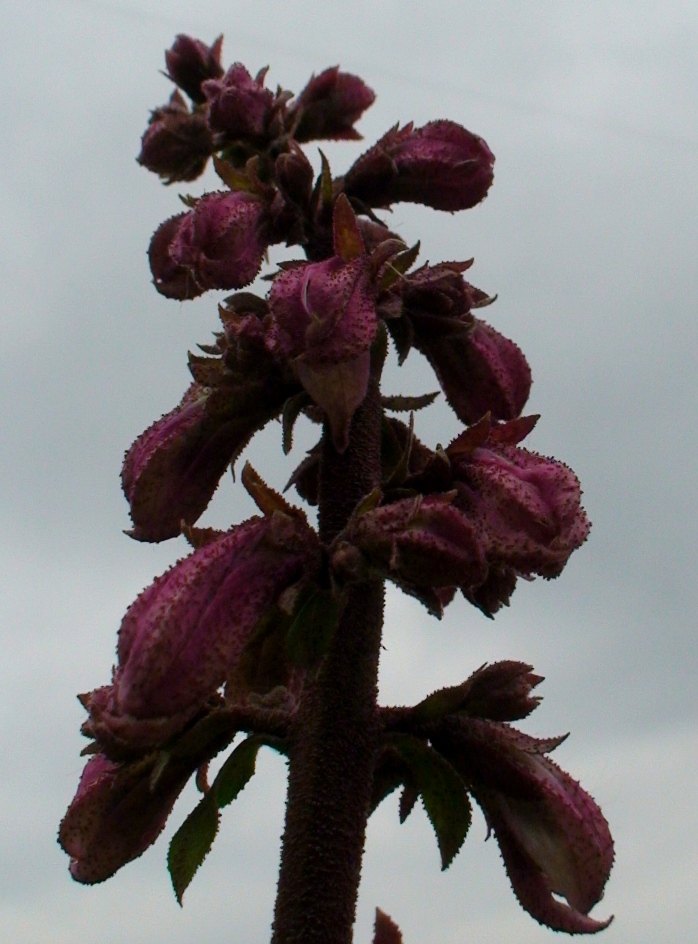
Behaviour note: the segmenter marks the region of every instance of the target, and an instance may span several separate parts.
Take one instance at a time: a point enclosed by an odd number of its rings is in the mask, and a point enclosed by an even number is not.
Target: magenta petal
[[[355,140],[361,137],[353,128],[354,124],[375,99],[375,94],[359,77],[339,71],[337,66],[325,70],[317,76],[313,76],[289,109],[289,119],[298,118],[293,137],[300,143],[316,139],[337,139]]]
[[[178,796],[191,774],[191,770],[181,770],[176,777],[168,777],[166,782],[151,791],[150,784],[154,758],[127,764],[113,763],[100,754],[89,760],[82,774],[76,794],[59,828],[59,843],[71,858],[70,873],[77,882],[93,884],[106,880],[125,864],[140,856],[159,836]]]
[[[240,289],[252,282],[259,271],[269,241],[266,236],[267,211],[264,203],[244,192],[216,192],[207,194],[198,201],[193,211],[185,215],[171,243],[169,250],[170,258],[176,266],[189,272],[203,291],[214,289]]]
[[[202,91],[202,83],[207,80],[218,78],[224,74],[220,62],[223,36],[219,37],[210,47],[201,41],[180,33],[176,38],[174,44],[165,54],[168,76],[194,101],[200,103],[205,102],[205,96]]]
[[[209,104],[208,120],[211,128],[215,131],[224,132],[232,138],[260,138],[265,133],[274,103],[274,94],[264,87],[263,76],[253,79],[247,69],[240,63],[234,63],[222,78],[207,80],[202,87],[203,94]]]
[[[84,699],[90,718],[83,730],[100,741],[140,750],[161,744],[185,725],[225,681],[235,667],[250,636],[284,591],[300,580],[311,578],[319,566],[319,548],[315,534],[304,521],[278,513],[269,517],[251,519],[195,551],[150,585],[128,609],[119,631],[118,662],[112,685],[96,690]]]
[[[158,292],[166,297],[179,300],[192,299],[202,294],[203,290],[195,281],[190,271],[173,260],[170,254],[170,249],[182,226],[191,213],[182,213],[167,220],[160,225],[151,239],[148,251],[149,262],[155,286]]]

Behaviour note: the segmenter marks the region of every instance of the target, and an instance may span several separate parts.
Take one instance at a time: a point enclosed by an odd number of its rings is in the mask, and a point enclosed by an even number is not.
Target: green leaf
[[[384,396],[381,398],[382,406],[389,411],[396,412],[416,411],[424,408],[432,404],[439,395],[440,391],[416,396],[404,396],[400,395],[390,396]]]
[[[456,771],[442,756],[424,742],[409,735],[396,734],[390,737],[388,743],[394,746],[405,763],[409,766],[415,786],[421,795],[425,810],[435,832],[442,862],[442,870],[447,868],[460,849],[469,829],[471,818],[471,806],[465,785]]]
[[[241,743],[226,760],[212,784],[210,792],[214,794],[219,810],[228,805],[240,794],[255,772],[256,757],[260,747],[264,744],[264,738],[257,736],[251,736]]]
[[[304,408],[312,402],[307,392],[303,391],[287,399],[284,404],[282,414],[282,446],[285,456],[291,451],[293,439],[293,432],[296,420]]]
[[[420,244],[418,241],[414,246],[396,255],[386,267],[381,277],[379,284],[379,291],[384,291],[391,287],[398,279],[408,271],[416,260],[420,250]]]
[[[168,853],[168,867],[177,901],[181,907],[183,895],[210,849],[218,829],[219,815],[215,798],[210,791],[189,815],[172,839]]]
[[[290,660],[306,670],[314,668],[326,653],[338,621],[342,606],[342,598],[331,590],[319,589],[303,603],[290,628],[287,638],[287,650]]]
[[[333,217],[333,234],[335,255],[339,256],[344,262],[348,262],[365,254],[364,244],[355,214],[345,194],[340,194],[335,203]]]
[[[320,193],[323,206],[328,206],[332,204],[333,191],[333,187],[331,171],[329,163],[323,152],[319,149],[321,160],[321,188]]]

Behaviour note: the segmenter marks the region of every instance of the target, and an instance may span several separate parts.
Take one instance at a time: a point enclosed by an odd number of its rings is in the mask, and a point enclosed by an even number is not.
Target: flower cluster
[[[183,787],[195,770],[208,804],[219,792],[205,788],[205,766],[240,731],[280,739],[293,764],[293,739],[284,741],[349,596],[365,584],[391,580],[439,617],[458,591],[489,618],[509,602],[518,578],[557,577],[589,534],[578,479],[566,465],[520,446],[538,418],[524,415],[532,373],[519,347],[474,313],[495,300],[463,278],[473,261],[414,266],[418,256],[373,212],[403,201],[451,212],[480,204],[492,183],[494,158],[483,139],[448,120],[392,128],[341,176],[333,177],[325,157],[317,177],[301,146],[318,139],[359,140],[355,125],[375,95],[361,79],[332,67],[312,77],[300,94],[266,87],[266,68],[253,76],[242,63],[221,66],[222,36],[211,45],[180,35],[166,54],[167,75],[176,87],[168,103],[152,112],[137,161],[169,183],[196,180],[212,158],[223,189],[183,200],[189,208],[158,226],[147,253],[156,290],[167,298],[185,301],[211,290],[236,290],[219,304],[220,331],[189,360],[192,382],[179,403],[138,437],[125,456],[121,478],[132,521],[131,537],[149,543],[185,536],[195,549],[141,593],[123,618],[111,682],[79,697],[87,712],[88,762],[58,836],[78,882],[101,882],[154,843]],[[545,756],[559,741],[531,739],[508,726],[537,705],[531,690],[541,679],[519,663],[503,663],[477,673],[454,693],[436,693],[405,716],[400,742],[387,740],[376,766],[375,783],[398,757],[389,783],[430,797],[429,777],[454,777],[481,806],[498,841],[516,894],[533,916],[554,929],[586,933],[606,926],[588,917],[612,866],[612,844],[605,821],[592,799]],[[391,411],[421,409],[434,397],[375,399],[383,478],[327,540],[246,465],[241,478],[263,514],[223,531],[195,527],[227,469],[266,423],[282,418],[284,452],[291,448],[294,422],[300,414],[323,425],[322,438],[290,477],[300,496],[315,505],[330,472],[323,456],[342,457],[349,448],[357,412],[377,388],[390,339],[402,364],[413,346],[426,357],[464,430],[446,448],[425,446]],[[264,297],[242,290],[258,276],[270,245],[299,245],[306,258],[282,264]],[[397,928],[380,912],[376,939],[399,940]],[[172,872],[178,890],[192,878]]]

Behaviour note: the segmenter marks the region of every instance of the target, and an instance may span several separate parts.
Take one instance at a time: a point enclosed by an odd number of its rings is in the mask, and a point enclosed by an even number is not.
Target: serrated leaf
[[[382,499],[382,493],[380,488],[377,487],[361,500],[354,510],[353,515],[359,517],[373,510],[379,506]]]
[[[288,516],[305,519],[305,516],[301,510],[291,505],[278,493],[268,485],[264,481],[248,461],[242,470],[241,479],[243,485],[259,509],[266,515],[270,515],[276,512],[280,512]]]
[[[409,776],[409,770],[399,756],[395,750],[384,750],[379,756],[374,771],[369,813],[370,816],[382,802],[399,787],[403,785],[405,781]]]
[[[223,183],[227,185],[232,191],[255,192],[255,188],[246,173],[236,169],[232,164],[225,160],[214,155],[213,158],[214,169]]]
[[[284,454],[286,455],[292,450],[293,436],[293,432],[296,420],[306,405],[312,402],[307,392],[303,391],[287,399],[283,406],[282,417],[282,446]]]
[[[440,394],[440,391],[438,391],[417,396],[405,396],[401,395],[389,396],[384,396],[381,398],[382,406],[386,409],[393,412],[399,412],[416,411],[431,405]]]
[[[318,589],[301,606],[289,630],[287,638],[287,652],[290,660],[306,670],[314,668],[321,660],[327,651],[339,618],[342,606],[342,599],[331,590]]]
[[[420,242],[417,242],[414,246],[396,255],[387,266],[381,277],[379,284],[379,291],[384,291],[391,287],[398,279],[408,271],[416,260],[420,250]]]
[[[398,926],[389,916],[377,908],[374,929],[374,935],[373,944],[403,944],[403,939]]]
[[[414,337],[414,331],[411,320],[404,316],[396,318],[392,318],[387,322],[387,326],[396,348],[398,359],[398,365],[402,366],[406,359],[413,345]]]
[[[177,900],[181,907],[183,895],[209,851],[217,833],[219,821],[218,809],[213,795],[209,792],[189,815],[175,834],[170,844],[168,854],[168,868]]]
[[[345,194],[340,194],[335,203],[333,214],[333,238],[335,255],[339,256],[345,263],[364,255],[365,251],[363,240],[359,228],[356,216]]]
[[[399,815],[400,823],[403,824],[410,814],[419,796],[419,789],[412,783],[406,783],[400,798],[399,805]]]
[[[321,160],[321,186],[320,193],[323,206],[328,206],[332,203],[333,189],[331,172],[329,163],[323,152],[319,149]]]
[[[264,739],[257,736],[251,736],[241,743],[231,754],[222,766],[211,787],[211,792],[214,796],[220,810],[228,805],[240,794],[255,772],[256,759],[259,749],[264,743]]]
[[[455,769],[439,754],[425,743],[409,735],[391,735],[389,743],[395,746],[400,756],[409,767],[415,784],[422,797],[425,810],[435,832],[442,862],[442,870],[447,869],[460,849],[469,829],[471,818],[471,806],[465,785]]]

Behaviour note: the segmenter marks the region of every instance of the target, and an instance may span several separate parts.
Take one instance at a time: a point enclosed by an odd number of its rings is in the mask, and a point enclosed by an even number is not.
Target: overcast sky
[[[559,580],[519,586],[510,606],[492,622],[458,600],[439,624],[414,602],[390,590],[380,688],[385,704],[419,699],[435,687],[460,681],[486,660],[524,658],[545,676],[543,705],[523,726],[534,735],[573,733],[555,757],[597,798],[612,826],[618,858],[596,917],[617,916],[600,940],[612,944],[677,944],[698,939],[698,825],[698,700],[696,696],[696,361],[698,172],[698,6],[691,0],[381,2],[289,2],[197,0],[25,0],[0,6],[2,364],[0,606],[0,944],[263,942],[269,939],[284,802],[285,764],[266,752],[242,797],[224,813],[221,834],[179,910],[164,866],[168,838],[196,800],[192,788],[181,797],[164,838],[101,887],[73,884],[55,833],[82,770],[81,708],[74,695],[108,682],[120,617],[138,592],[187,549],[179,540],[155,547],[135,543],[121,533],[130,523],[118,480],[123,452],[141,431],[178,401],[188,382],[185,353],[217,328],[216,292],[186,305],[160,298],[151,285],[145,252],[154,227],[180,209],[177,187],[166,188],[134,162],[149,111],[170,95],[162,54],[179,31],[210,41],[224,32],[224,64],[242,60],[253,73],[269,63],[269,84],[299,91],[311,73],[336,64],[363,77],[378,97],[360,125],[367,145],[397,121],[451,118],[483,136],[497,156],[494,188],[482,207],[452,216],[421,207],[397,206],[390,222],[409,242],[421,238],[424,262],[475,257],[471,281],[499,298],[486,317],[526,351],[535,379],[529,410],[542,415],[529,447],[569,462],[582,480],[592,533]],[[421,808],[400,828],[394,797],[370,821],[355,939],[366,944],[377,904],[400,924],[406,944],[544,944],[554,937],[520,910],[480,814],[450,871],[440,875],[437,847]],[[251,460],[274,485],[282,485],[293,465],[281,455],[279,428],[272,425],[249,449]],[[240,486],[227,477],[203,521],[226,528],[252,511]],[[393,359],[385,381],[392,392],[434,390],[434,379],[415,352],[399,374]],[[443,405],[417,417],[417,432],[430,444],[448,442],[458,427]],[[344,171],[361,146],[327,146],[335,174]],[[290,458],[298,461],[311,441],[306,430]],[[217,188],[210,175],[181,192]]]

